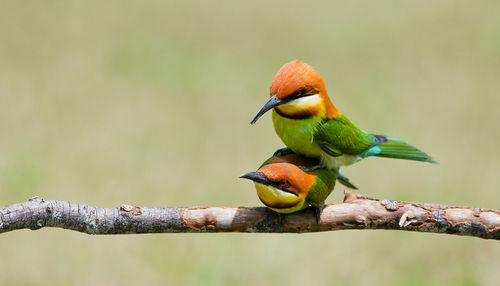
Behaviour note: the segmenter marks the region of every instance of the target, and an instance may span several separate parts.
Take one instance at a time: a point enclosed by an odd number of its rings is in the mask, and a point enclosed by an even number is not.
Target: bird
[[[412,160],[425,162],[436,163],[431,156],[402,140],[394,137],[369,133],[359,128],[337,109],[330,99],[323,80],[319,73],[311,66],[299,60],[295,60],[282,66],[275,76],[270,89],[270,97],[253,118],[251,124],[255,123],[263,114],[272,109],[272,119],[275,131],[285,145],[295,153],[303,156],[320,159],[320,164],[312,169],[324,167],[337,170],[341,167],[351,165],[367,157],[373,156]]]
[[[255,172],[251,172],[241,175],[240,178],[250,179],[254,182],[257,194],[262,203],[275,212],[282,214],[297,212],[309,206],[315,208],[317,222],[326,199],[333,191],[338,175],[337,171],[326,168],[321,168],[310,171],[303,171],[307,168],[318,164],[317,159],[309,158],[294,154],[288,154],[283,156],[273,156],[266,160]]]

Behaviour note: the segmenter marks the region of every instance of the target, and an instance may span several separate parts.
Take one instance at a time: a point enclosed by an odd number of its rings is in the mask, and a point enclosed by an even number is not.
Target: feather
[[[427,162],[436,163],[431,156],[411,145],[400,139],[386,136],[382,135],[376,135],[370,134],[374,139],[374,145],[361,154],[363,158],[371,156],[394,158],[399,159],[403,159]]]

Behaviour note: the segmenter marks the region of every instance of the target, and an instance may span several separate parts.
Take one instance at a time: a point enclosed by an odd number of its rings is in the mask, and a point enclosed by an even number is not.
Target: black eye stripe
[[[313,95],[319,93],[313,88],[304,88],[299,90],[298,90],[294,92],[289,96],[291,97],[298,98]]]

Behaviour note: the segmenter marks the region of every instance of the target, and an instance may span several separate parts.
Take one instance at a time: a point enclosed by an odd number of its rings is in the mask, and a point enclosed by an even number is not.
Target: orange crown
[[[318,72],[311,66],[299,60],[295,60],[282,66],[275,76],[270,89],[271,96],[276,95],[279,99],[283,99],[298,95],[298,92],[304,90],[308,91],[313,90],[317,93],[319,93],[325,106],[326,111],[326,115],[328,118],[337,117],[341,114],[335,107],[329,98],[322,78]]]

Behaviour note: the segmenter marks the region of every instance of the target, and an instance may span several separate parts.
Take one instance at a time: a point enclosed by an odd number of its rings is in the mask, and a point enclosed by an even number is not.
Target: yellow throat
[[[301,195],[299,196],[286,192],[276,188],[259,183],[255,183],[257,193],[260,200],[269,208],[277,212],[284,213],[289,213],[293,212],[298,211],[306,207],[304,196]]]

